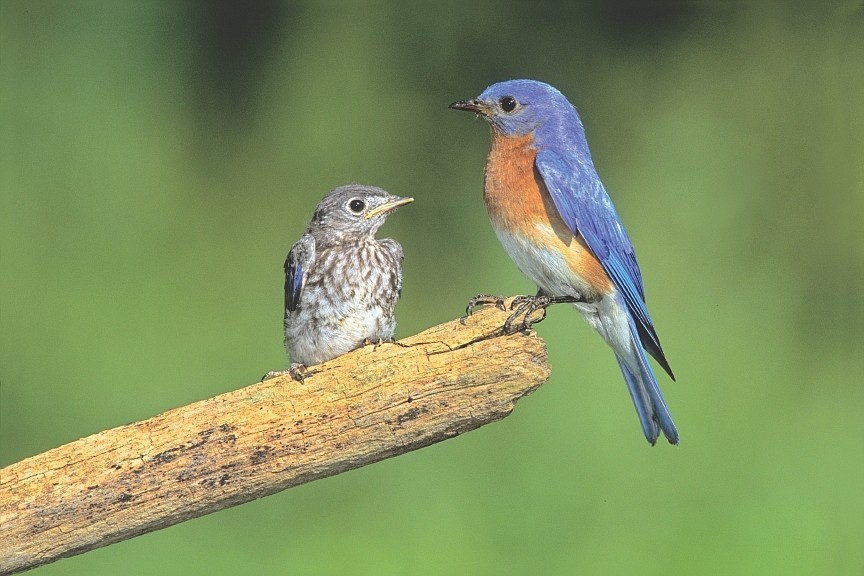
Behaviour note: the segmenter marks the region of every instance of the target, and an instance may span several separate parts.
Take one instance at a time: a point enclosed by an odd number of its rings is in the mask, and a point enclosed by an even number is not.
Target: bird
[[[379,344],[393,339],[396,325],[394,310],[402,289],[403,249],[394,239],[376,239],[374,235],[393,211],[413,201],[412,197],[398,197],[372,185],[350,184],[334,188],[318,204],[304,234],[290,249],[284,265],[284,342],[291,363],[289,370],[269,372],[265,378],[288,373],[296,380],[302,380],[312,373],[307,367],[325,362],[369,343]]]
[[[525,327],[530,326],[529,314],[536,310],[560,302],[570,302],[612,348],[634,404],[646,439],[653,446],[662,431],[669,443],[679,444],[678,432],[646,356],[646,350],[674,381],[674,377],[645,304],[643,279],[633,245],[594,166],[579,112],[557,88],[537,80],[517,79],[490,84],[477,98],[453,102],[449,108],[476,113],[491,125],[491,145],[485,166],[484,202],[496,235],[521,272],[538,286],[537,296],[522,296],[512,303],[525,312]],[[503,298],[480,295],[469,303],[468,314],[474,304],[495,302],[501,308]]]

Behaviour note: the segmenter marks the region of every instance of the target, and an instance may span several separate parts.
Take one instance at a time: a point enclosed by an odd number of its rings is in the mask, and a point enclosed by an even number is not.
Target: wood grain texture
[[[518,399],[538,388],[550,375],[544,342],[531,333],[502,334],[500,328],[507,314],[490,307],[465,320],[445,323],[396,343],[368,346],[321,365],[302,384],[282,376],[169,411],[149,419],[95,434],[0,469],[0,574],[10,574],[100,547],[283,490],[295,485],[330,476],[450,438],[509,415]]]

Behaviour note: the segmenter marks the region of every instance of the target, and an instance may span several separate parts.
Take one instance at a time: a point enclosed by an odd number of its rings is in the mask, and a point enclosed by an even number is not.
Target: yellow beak
[[[403,198],[399,198],[376,207],[370,210],[365,214],[364,218],[368,220],[380,214],[386,213],[406,204],[413,202],[415,200],[410,197],[405,197]]]

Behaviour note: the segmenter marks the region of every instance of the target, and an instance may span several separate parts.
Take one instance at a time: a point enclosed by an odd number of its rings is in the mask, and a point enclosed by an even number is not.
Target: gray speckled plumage
[[[376,240],[374,235],[392,211],[413,200],[392,195],[377,187],[352,184],[334,189],[319,203],[305,233],[292,247],[285,263],[285,344],[294,370],[297,365],[307,366],[321,363],[362,346],[365,341],[378,342],[393,339],[396,325],[394,313],[396,302],[401,294],[403,253],[400,244],[391,239]]]

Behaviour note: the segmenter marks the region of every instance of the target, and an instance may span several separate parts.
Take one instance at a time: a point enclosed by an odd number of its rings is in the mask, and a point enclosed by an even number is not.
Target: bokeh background
[[[501,0],[420,2],[2,1],[0,5],[0,313],[0,467],[69,441],[249,384],[286,364],[281,337],[282,261],[322,195],[342,182],[365,182],[417,199],[381,230],[402,242],[406,256],[398,335],[403,337],[459,315],[475,292],[532,293],[493,235],[481,201],[483,165],[490,138],[485,124],[446,106],[504,78],[529,77],[548,81],[567,94],[582,113],[596,164],[639,251],[651,311],[679,382],[658,375],[682,435],[681,447],[646,445],[613,355],[573,310],[557,306],[537,331],[548,341],[553,377],[503,421],[435,446],[43,567],[31,574],[858,574],[864,572],[864,14],[861,2],[808,2],[751,7],[716,3],[541,3]]]

